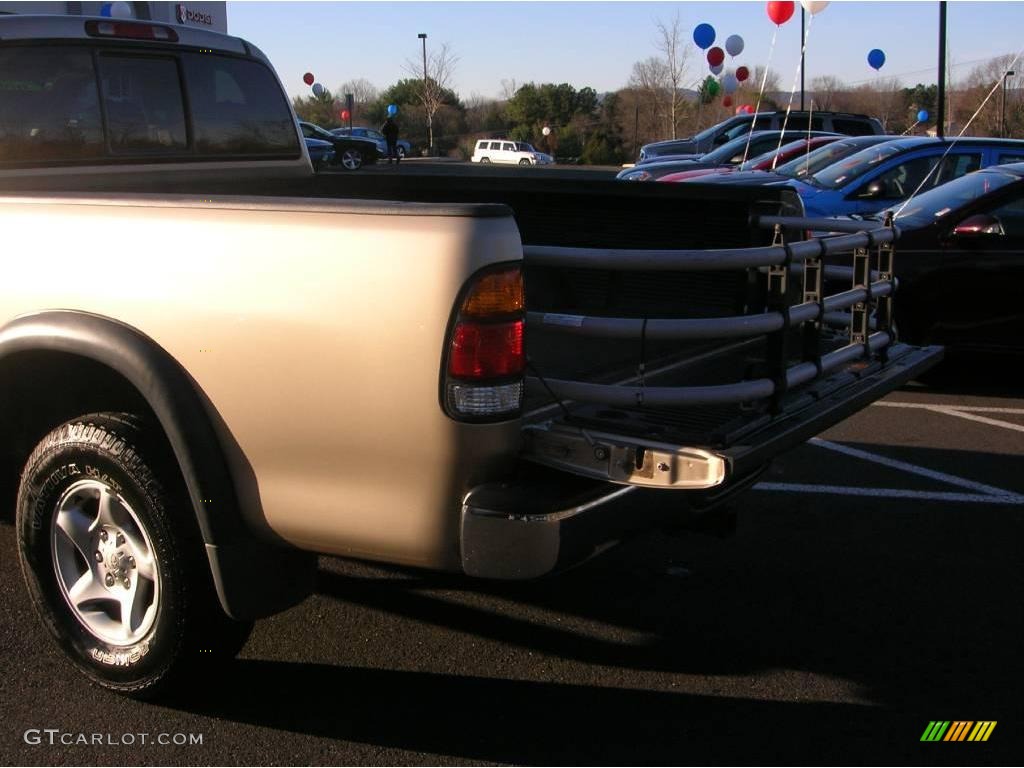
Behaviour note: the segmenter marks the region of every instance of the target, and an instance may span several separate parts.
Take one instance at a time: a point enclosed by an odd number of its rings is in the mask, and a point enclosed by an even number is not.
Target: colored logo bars
[[[940,741],[955,742],[972,741],[979,742],[988,740],[998,721],[930,721],[919,741],[929,741],[933,742]]]

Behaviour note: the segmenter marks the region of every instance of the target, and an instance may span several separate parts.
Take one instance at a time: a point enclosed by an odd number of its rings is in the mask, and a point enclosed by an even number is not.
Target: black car
[[[894,270],[899,282],[899,295],[895,305],[899,338],[914,344],[944,344],[955,354],[967,352],[995,352],[1024,353],[1024,162],[978,170],[934,188],[890,209],[902,234],[895,245]],[[884,220],[885,212],[867,220]]]
[[[338,136],[314,124],[300,120],[299,125],[304,137],[316,139],[328,142],[334,146],[335,154],[333,163],[341,166],[347,170],[356,170],[364,164],[375,163],[380,156],[376,143],[370,139],[348,136]]]
[[[806,137],[834,135],[826,132],[789,131],[775,131],[757,131],[737,137],[718,148],[703,155],[695,156],[683,156],[676,159],[642,163],[619,172],[616,179],[628,181],[651,181],[676,172],[738,165],[746,159],[753,158],[774,150],[781,144],[785,144]]]

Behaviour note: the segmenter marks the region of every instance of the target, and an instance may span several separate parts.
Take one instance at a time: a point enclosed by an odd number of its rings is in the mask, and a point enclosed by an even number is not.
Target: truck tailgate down
[[[523,458],[539,464],[614,483],[666,489],[708,489],[753,472],[777,454],[824,430],[915,377],[942,359],[940,347],[916,348],[896,343],[892,320],[894,242],[900,233],[892,226],[858,231],[812,240],[786,240],[804,227],[803,220],[773,217],[774,245],[711,250],[651,250],[526,247],[530,408],[523,419]],[[850,254],[853,267],[849,289],[825,296],[823,255]]]

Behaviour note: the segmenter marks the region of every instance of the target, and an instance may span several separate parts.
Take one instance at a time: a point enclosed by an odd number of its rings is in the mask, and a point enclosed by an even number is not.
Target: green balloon
[[[720,90],[720,86],[718,82],[714,80],[709,80],[707,84],[707,92],[712,96],[716,96]]]

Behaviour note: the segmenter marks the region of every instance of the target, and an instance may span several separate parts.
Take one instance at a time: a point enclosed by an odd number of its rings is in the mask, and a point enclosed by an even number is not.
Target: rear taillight
[[[523,285],[521,268],[517,265],[488,270],[476,276],[462,300],[455,318],[448,345],[444,391],[445,401],[449,415],[464,420],[493,420],[511,418],[521,410],[525,366]]]

